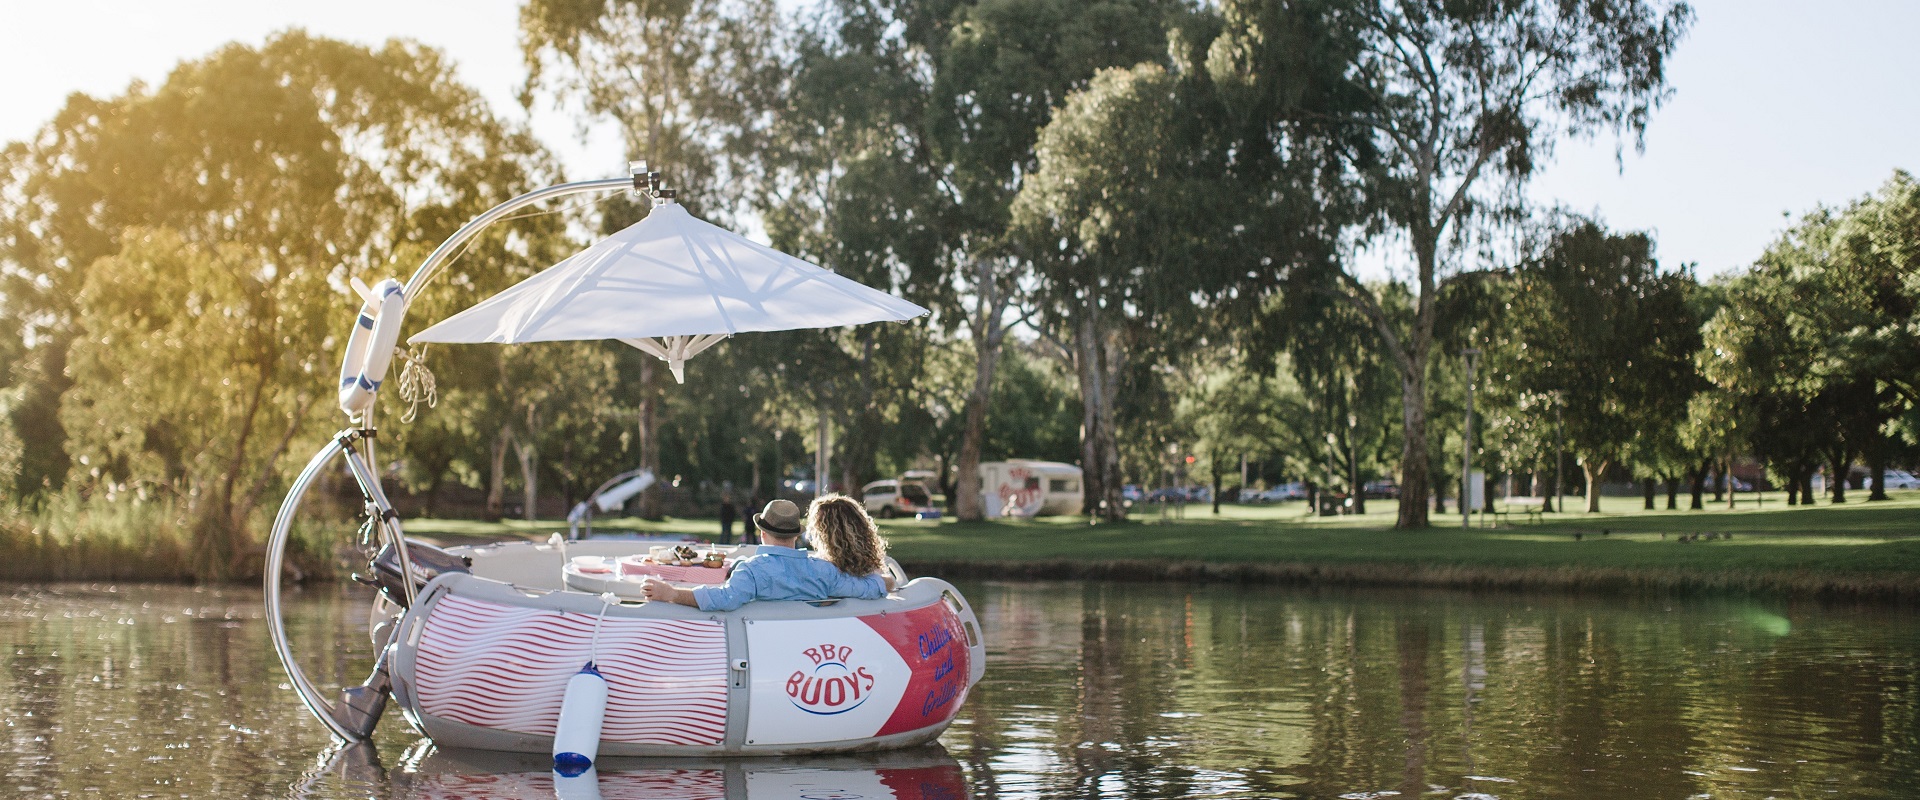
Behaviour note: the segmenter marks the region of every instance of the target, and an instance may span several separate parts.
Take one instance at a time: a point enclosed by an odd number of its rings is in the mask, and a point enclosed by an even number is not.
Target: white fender
[[[564,695],[552,747],[554,771],[561,777],[576,777],[592,768],[597,757],[602,731],[608,692],[607,682],[590,661],[569,680]]]
[[[405,302],[402,284],[390,277],[363,294],[366,298],[359,313],[342,366],[338,405],[351,417],[363,417],[372,407],[375,395],[391,362],[404,316]],[[356,279],[356,291],[364,288]]]

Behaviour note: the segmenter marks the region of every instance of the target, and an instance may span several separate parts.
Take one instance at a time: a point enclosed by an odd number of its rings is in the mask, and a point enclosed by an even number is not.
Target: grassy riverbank
[[[1328,518],[1308,517],[1300,503],[1265,506],[1224,506],[1217,517],[1207,505],[1189,505],[1183,519],[1149,510],[1127,524],[1092,526],[1073,518],[977,523],[894,521],[883,523],[897,558],[915,572],[974,577],[1083,577],[1606,591],[1731,591],[1920,600],[1920,492],[1902,492],[1892,500],[1789,508],[1777,494],[1756,503],[1749,494],[1737,510],[1641,511],[1639,498],[1607,498],[1601,514],[1550,514],[1534,525],[1515,514],[1511,525],[1460,529],[1457,516],[1436,518],[1436,523],[1454,523],[1422,531],[1391,530],[1393,506],[1377,501],[1373,514]],[[483,523],[413,520],[409,532],[451,542],[518,536],[542,537],[562,526],[552,522]],[[596,524],[601,531],[625,529],[708,538],[718,531],[713,520],[603,520]]]
[[[1515,514],[1493,527],[1459,528],[1459,516],[1436,517],[1436,527],[1421,531],[1394,531],[1392,503],[1374,502],[1371,514],[1328,518],[1310,517],[1301,503],[1261,506],[1224,505],[1217,517],[1206,504],[1189,505],[1181,515],[1145,507],[1126,524],[1092,526],[1077,518],[975,523],[901,520],[883,522],[896,557],[913,572],[975,578],[1093,578],[1604,591],[1728,591],[1920,600],[1920,491],[1897,493],[1891,502],[1787,507],[1778,494],[1757,503],[1747,494],[1736,510],[1641,511],[1639,498],[1607,498],[1601,514],[1553,514],[1534,524]],[[0,580],[190,580],[190,531],[163,506],[102,505],[48,508],[31,518],[0,519]],[[557,520],[491,522],[417,519],[407,521],[408,534],[448,544],[514,538],[543,539],[566,526]],[[327,554],[349,539],[351,525],[305,524],[291,565],[308,577],[323,578],[337,571]],[[718,527],[713,519],[602,519],[596,529],[712,539]],[[231,574],[238,581],[258,575],[259,542],[242,553]]]

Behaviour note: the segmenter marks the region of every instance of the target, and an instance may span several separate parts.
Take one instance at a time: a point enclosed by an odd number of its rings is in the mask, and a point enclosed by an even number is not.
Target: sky
[[[1909,0],[1830,0],[1814,3],[1779,0],[1697,0],[1695,25],[1672,59],[1669,75],[1674,97],[1651,118],[1643,153],[1611,138],[1559,143],[1553,160],[1528,189],[1535,202],[1599,216],[1615,229],[1651,232],[1663,265],[1694,264],[1706,276],[1747,266],[1799,215],[1819,205],[1840,205],[1874,190],[1897,169],[1920,170],[1920,78],[1911,56],[1920,26],[1920,3]],[[401,36],[441,48],[455,61],[461,78],[482,92],[503,116],[530,121],[534,130],[560,157],[570,179],[624,175],[626,157],[615,133],[602,124],[581,140],[571,113],[544,105],[525,115],[512,98],[524,77],[517,39],[517,0],[326,0],[301,4],[255,0],[0,0],[0,77],[0,121],[0,142],[26,139],[54,115],[72,91],[112,97],[135,79],[157,84],[181,60],[200,57],[233,40],[255,45],[286,28],[370,44]]]

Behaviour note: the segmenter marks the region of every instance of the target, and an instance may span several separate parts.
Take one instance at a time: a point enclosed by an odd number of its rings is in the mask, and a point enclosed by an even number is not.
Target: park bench
[[[1529,525],[1542,521],[1543,517],[1540,498],[1524,498],[1517,500],[1504,499],[1494,505],[1493,511],[1497,522],[1509,518],[1514,514],[1523,515]]]

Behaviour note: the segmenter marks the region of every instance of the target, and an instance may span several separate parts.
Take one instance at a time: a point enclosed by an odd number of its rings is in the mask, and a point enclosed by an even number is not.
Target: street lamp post
[[[1467,368],[1466,407],[1463,428],[1463,462],[1460,500],[1463,520],[1462,526],[1465,530],[1470,527],[1471,501],[1471,464],[1472,442],[1473,392],[1475,377],[1475,358],[1481,350],[1475,348],[1468,348],[1462,351],[1466,361]]]

